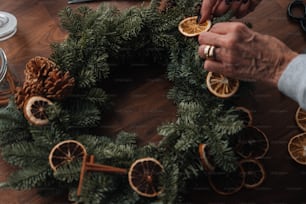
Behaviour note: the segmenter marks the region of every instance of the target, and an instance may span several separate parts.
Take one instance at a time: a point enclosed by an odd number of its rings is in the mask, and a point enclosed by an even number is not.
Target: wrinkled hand
[[[203,0],[202,3],[201,12],[201,16],[202,16],[199,22],[202,23],[207,20],[210,19],[211,15],[218,16],[224,15],[227,11],[231,10],[236,17],[239,18],[243,17],[255,9],[255,7],[262,1],[260,0]]]
[[[204,66],[206,70],[222,74],[226,76],[242,80],[258,80],[267,82],[277,86],[278,79],[289,63],[289,62],[298,55],[279,40],[271,36],[260,34],[250,29],[242,23],[234,22],[228,23],[217,23],[211,28],[209,32],[202,32],[199,37],[199,47],[198,52],[201,57],[205,59],[204,52],[205,45],[211,45],[215,46],[215,59],[206,59]]]

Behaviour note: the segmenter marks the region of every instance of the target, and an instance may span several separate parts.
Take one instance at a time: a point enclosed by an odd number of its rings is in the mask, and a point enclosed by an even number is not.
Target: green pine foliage
[[[164,188],[162,195],[162,202],[160,203],[176,203],[177,199],[177,195],[178,195],[181,189],[183,189],[183,186],[180,185],[181,178],[180,177],[180,170],[178,165],[176,164],[174,164],[169,161],[163,161],[163,165],[165,169],[164,168],[164,173],[162,177],[160,182],[163,184]]]
[[[2,150],[2,154],[3,158],[11,164],[20,167],[25,168],[33,166],[41,166],[48,167],[48,151],[46,151],[41,147],[37,147],[37,145],[33,143],[29,142],[20,142],[18,143],[17,143],[5,146]]]
[[[20,168],[11,174],[5,185],[17,189],[45,188],[49,190],[68,190],[71,201],[79,203],[121,203],[125,204],[166,203],[183,203],[184,195],[187,191],[187,183],[205,174],[198,155],[198,144],[207,143],[215,166],[228,172],[235,170],[237,159],[233,151],[231,143],[235,134],[244,126],[228,103],[211,95],[207,90],[205,79],[207,74],[203,67],[203,60],[198,57],[198,43],[196,38],[187,38],[180,34],[177,28],[179,22],[187,16],[198,15],[195,7],[202,1],[196,0],[169,0],[169,7],[159,12],[160,0],[152,0],[149,6],[133,7],[124,11],[119,10],[104,3],[95,11],[84,6],[74,10],[67,8],[60,12],[62,26],[70,35],[64,42],[52,44],[52,53],[50,57],[63,71],[68,71],[76,80],[74,92],[61,101],[55,101],[47,110],[49,124],[41,127],[31,125],[24,117],[22,111],[17,108],[12,100],[7,107],[0,108],[0,142],[3,157],[8,163]],[[99,126],[104,113],[109,107],[109,94],[104,90],[103,83],[110,75],[113,68],[122,69],[120,65],[135,63],[156,63],[162,66],[167,64],[167,77],[174,85],[169,91],[168,96],[177,106],[177,119],[156,128],[163,139],[157,144],[137,145],[137,136],[133,133],[121,132],[114,138],[103,135],[96,135],[93,129]],[[163,166],[163,173],[158,180],[164,191],[156,198],[146,198],[137,194],[129,185],[128,176],[102,172],[86,172],[80,197],[76,195],[82,160],[78,159],[61,166],[55,171],[51,170],[48,160],[50,152],[55,145],[64,140],[76,140],[84,146],[87,154],[95,156],[95,163],[109,165],[128,170],[135,160],[146,157],[152,157],[160,161]],[[224,16],[214,19],[214,23],[229,20],[232,14],[228,13]]]
[[[117,178],[119,176],[113,175],[108,175],[101,173],[92,173],[87,175],[85,178],[84,184],[82,188],[82,198],[81,198],[84,203],[98,203],[96,204],[102,203],[109,202],[110,194],[117,188],[121,186],[122,185],[119,185],[121,179]]]
[[[65,164],[67,165],[60,166],[53,175],[57,180],[62,181],[68,184],[73,182],[76,184],[79,179],[80,175],[80,169],[82,165],[82,161],[83,160],[79,159],[75,161],[76,162]]]
[[[9,106],[0,109],[0,120],[1,118],[0,127],[0,146],[8,145],[9,144],[22,141],[27,140],[30,138],[28,128],[28,124],[26,120],[24,118],[22,113],[18,110],[16,106],[11,99],[8,105]]]
[[[20,190],[25,190],[33,188],[37,188],[43,185],[45,181],[46,180],[50,178],[52,173],[50,169],[48,167],[44,166],[32,166],[28,167],[25,167],[20,170],[13,173],[8,180],[8,182],[9,186],[15,189]]]

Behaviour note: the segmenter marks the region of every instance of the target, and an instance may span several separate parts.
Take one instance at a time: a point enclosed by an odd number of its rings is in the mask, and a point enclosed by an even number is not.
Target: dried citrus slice
[[[261,130],[257,128],[252,126],[249,126],[244,128],[236,135],[237,137],[237,143],[235,147],[235,152],[243,158],[249,158],[258,159],[264,157],[268,151],[269,147],[269,142],[267,137]]]
[[[266,177],[266,174],[262,164],[257,160],[253,159],[244,159],[246,160],[241,160],[240,163],[244,172],[245,172],[245,182],[244,187],[249,188],[253,188],[257,187],[262,184]]]
[[[199,144],[199,150],[198,148],[199,152],[200,158],[203,168],[207,171],[214,171],[215,168],[210,161],[211,160],[210,156],[208,152],[208,149],[206,144]]]
[[[40,96],[32,96],[25,102],[23,110],[25,118],[31,123],[35,125],[39,125],[39,126],[48,124],[49,121],[46,114],[46,108],[53,103],[48,99]]]
[[[161,174],[163,170],[163,168],[159,161],[153,158],[144,158],[136,160],[131,166],[128,173],[128,177],[129,183],[132,189],[140,195],[142,196],[149,197],[153,197],[157,196],[162,192],[162,188],[160,185],[159,177]]]
[[[208,176],[208,180],[210,185],[214,191],[221,195],[231,195],[241,190],[241,189],[244,185],[245,181],[245,175],[243,170],[241,166],[239,165],[238,164],[238,168],[233,172],[216,171],[209,174]]]
[[[79,142],[75,140],[66,140],[59,143],[53,147],[49,155],[49,163],[51,167],[55,172],[58,167],[59,167],[66,164],[71,162],[79,158],[83,158],[83,156],[86,156],[86,150],[84,146]]]
[[[217,73],[209,72],[207,75],[206,82],[208,90],[213,94],[218,97],[223,98],[228,98],[232,96],[238,91],[240,82],[238,81],[240,80],[232,79],[228,78],[222,75]]]
[[[306,133],[301,133],[291,138],[288,144],[288,151],[292,159],[296,161],[298,163],[304,165],[306,165]]]
[[[197,22],[197,16],[192,16],[194,17],[189,17],[182,20],[179,24],[178,28],[181,33],[185,36],[189,37],[193,37],[199,35],[201,32],[208,31],[212,25],[211,21],[209,20],[206,21],[206,22],[199,24]]]
[[[235,108],[238,114],[239,119],[241,119],[244,123],[245,126],[251,126],[253,122],[253,117],[250,110],[244,107],[240,106],[239,106]]]
[[[306,111],[304,110],[300,107],[299,107],[296,112],[296,117],[295,115],[296,122],[300,129],[304,131],[306,131]]]

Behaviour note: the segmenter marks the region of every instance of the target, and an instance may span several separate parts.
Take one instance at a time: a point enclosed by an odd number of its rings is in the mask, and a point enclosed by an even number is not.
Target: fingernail
[[[197,17],[197,20],[196,21],[198,25],[202,17],[200,13]]]

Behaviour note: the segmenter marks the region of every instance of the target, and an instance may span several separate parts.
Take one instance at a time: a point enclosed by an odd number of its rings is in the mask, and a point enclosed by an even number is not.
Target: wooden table
[[[306,167],[296,164],[289,156],[287,152],[287,145],[290,138],[301,131],[297,127],[294,120],[294,116],[298,105],[280,93],[274,88],[257,82],[251,96],[237,100],[237,105],[242,105],[252,110],[254,118],[254,125],[264,131],[270,140],[270,149],[263,162],[267,172],[267,178],[262,186],[254,190],[244,190],[232,196],[219,196],[208,187],[206,180],[200,181],[192,190],[189,203],[207,203],[211,204],[220,203],[256,203],[260,204],[265,203],[277,204],[284,203],[306,203],[305,193],[306,187]],[[115,101],[115,110],[101,128],[110,134],[114,134],[122,130],[134,132],[140,136],[139,143],[159,140],[156,136],[156,127],[162,123],[175,118],[175,108],[171,102],[166,99],[166,93],[171,85],[165,78],[164,70],[160,70],[153,73],[137,72],[125,77],[124,89],[118,89]],[[50,43],[63,41],[67,34],[61,29],[57,13],[68,5],[65,0],[30,0],[14,1],[0,0],[0,9],[14,14],[18,20],[18,31],[14,37],[6,41],[0,42],[0,47],[5,50],[8,58],[9,68],[21,82],[23,78],[23,70],[27,61],[35,56],[49,56],[51,52]],[[297,24],[289,22],[285,14],[289,0],[271,0],[263,1],[256,11],[241,20],[251,22],[254,30],[277,37],[294,50],[301,52],[306,48],[305,35]],[[66,197],[54,198],[44,198],[39,196],[35,190],[26,191],[0,190],[0,203],[11,204],[32,204],[65,203]],[[13,168],[0,160],[0,181],[4,181]],[[136,4],[140,1],[106,1],[122,9]],[[85,4],[95,8],[104,1]]]

